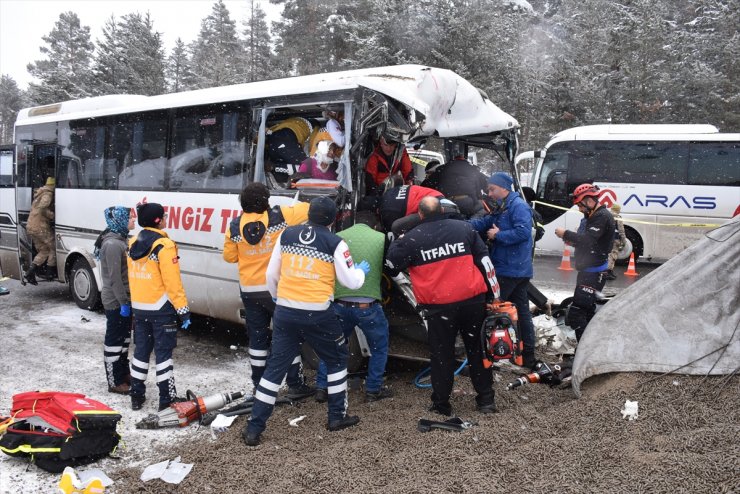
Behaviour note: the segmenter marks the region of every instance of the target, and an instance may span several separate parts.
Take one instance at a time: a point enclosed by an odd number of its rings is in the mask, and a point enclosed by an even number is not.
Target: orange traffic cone
[[[623,273],[627,276],[639,276],[639,273],[636,272],[634,256],[634,252],[630,254],[630,255],[628,267],[625,273]]]
[[[561,263],[558,269],[561,270],[567,271],[571,271],[574,269],[571,267],[570,258],[570,252],[567,246],[564,250],[563,255],[561,262]]]

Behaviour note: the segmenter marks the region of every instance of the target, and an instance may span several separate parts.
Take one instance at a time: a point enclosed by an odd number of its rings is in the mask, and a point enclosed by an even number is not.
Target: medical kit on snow
[[[51,391],[31,391],[17,394],[13,396],[11,415],[13,422],[9,425],[0,439],[0,450],[13,457],[30,458],[32,462],[44,470],[54,473],[61,473],[65,467],[87,464],[107,456],[115,450],[121,438],[116,429],[121,415],[104,404],[89,398],[82,394]]]

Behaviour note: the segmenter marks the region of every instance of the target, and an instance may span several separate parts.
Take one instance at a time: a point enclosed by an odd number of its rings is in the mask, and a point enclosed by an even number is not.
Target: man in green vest
[[[356,325],[363,331],[371,350],[365,387],[366,393],[366,401],[373,402],[392,396],[392,391],[383,385],[383,378],[388,355],[388,322],[383,311],[381,301],[381,281],[386,245],[386,236],[377,231],[379,224],[377,217],[371,211],[357,211],[355,218],[356,224],[350,228],[337,233],[348,245],[353,259],[366,259],[370,265],[370,271],[366,275],[364,284],[358,289],[350,290],[337,283],[335,289],[333,307],[342,327],[347,342]],[[317,391],[315,397],[316,401],[323,402],[327,400],[327,390],[332,384],[332,375],[327,376],[326,364],[320,362],[316,380]]]

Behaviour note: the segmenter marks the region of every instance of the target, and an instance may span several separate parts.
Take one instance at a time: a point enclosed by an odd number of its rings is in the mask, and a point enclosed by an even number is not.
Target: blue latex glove
[[[122,304],[120,308],[120,315],[123,317],[130,317],[131,313],[131,306],[128,304]]]
[[[185,314],[181,316],[182,324],[181,328],[186,331],[191,324],[190,316],[189,314]]]
[[[358,265],[357,263],[357,268],[363,271],[366,276],[370,271],[370,265],[368,261],[366,260],[362,260]]]

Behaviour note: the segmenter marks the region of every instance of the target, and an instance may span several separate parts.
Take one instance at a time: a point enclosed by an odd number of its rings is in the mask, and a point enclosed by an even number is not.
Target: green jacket
[[[370,265],[370,271],[366,276],[364,284],[359,289],[353,290],[348,289],[336,283],[334,295],[336,299],[347,297],[367,297],[382,301],[381,290],[381,282],[384,258],[385,240],[385,235],[364,224],[358,223],[350,228],[336,233],[347,243],[354,262],[358,263],[366,259]]]

